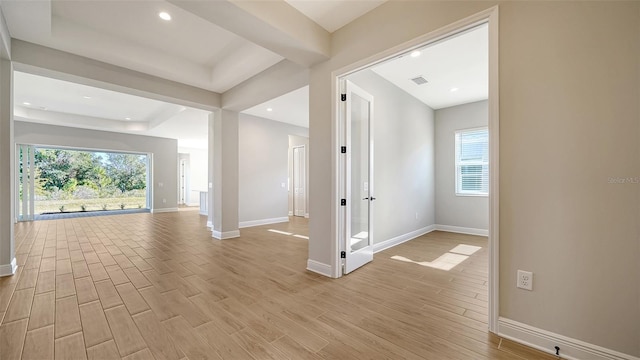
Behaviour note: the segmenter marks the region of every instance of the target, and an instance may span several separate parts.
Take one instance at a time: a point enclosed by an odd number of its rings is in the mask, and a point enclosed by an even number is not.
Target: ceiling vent
[[[428,83],[428,82],[424,77],[420,76],[413,78],[410,80],[412,81],[417,85],[422,85]]]

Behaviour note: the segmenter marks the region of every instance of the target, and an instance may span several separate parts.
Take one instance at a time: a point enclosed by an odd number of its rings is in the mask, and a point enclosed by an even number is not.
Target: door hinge
[[[347,150],[346,146],[341,146],[341,153],[345,154],[347,151]]]
[[[342,206],[346,206],[346,199],[341,199],[340,201],[340,205]]]
[[[340,256],[341,258],[345,259],[346,257],[346,253],[345,251],[341,251]]]
[[[347,97],[347,95],[345,94],[341,94],[341,101],[346,101]]]

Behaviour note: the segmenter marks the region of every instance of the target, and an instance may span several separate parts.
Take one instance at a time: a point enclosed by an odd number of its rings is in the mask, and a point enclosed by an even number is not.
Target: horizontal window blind
[[[487,195],[489,188],[488,129],[486,128],[457,131],[455,135],[455,145],[456,183],[456,193],[462,195]]]

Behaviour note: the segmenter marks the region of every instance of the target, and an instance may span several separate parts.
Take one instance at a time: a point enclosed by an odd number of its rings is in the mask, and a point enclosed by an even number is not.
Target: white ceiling
[[[471,102],[483,100],[488,98],[488,28],[486,24],[474,29],[419,49],[420,55],[414,58],[409,53],[373,67],[373,71],[434,109],[439,109]],[[429,82],[422,85],[416,85],[411,79],[421,76]]]
[[[196,16],[192,10],[175,0],[116,1],[112,0],[73,1],[62,0],[22,1],[0,0],[12,37],[76,54],[119,66],[221,93],[226,91],[285,58],[238,35],[219,26],[204,15]],[[23,73],[15,73],[15,114],[20,119],[61,125],[173,138],[179,139],[180,146],[206,148],[207,112],[149,99]],[[421,50],[421,56],[416,58],[405,55],[374,67],[374,71],[435,109],[487,98],[487,36],[485,28],[460,35]],[[382,0],[341,1],[285,0],[294,8],[331,33],[381,4]],[[304,87],[243,111],[261,117],[308,127],[308,87]],[[420,87],[408,80],[420,75],[430,82]],[[172,14],[172,20],[166,23],[157,16],[161,10]],[[458,91],[450,92],[451,87],[458,87]]]
[[[177,139],[180,147],[207,149],[208,112],[141,97],[21,72],[14,72],[14,112],[16,119],[63,126],[154,136]]]
[[[289,4],[318,24],[328,31],[333,32],[366,13],[383,4],[387,0],[333,0],[329,1],[325,0],[284,0]]]
[[[276,121],[284,122],[303,127],[309,128],[309,87],[306,86],[246,110],[242,112],[252,115]]]
[[[274,65],[284,58],[183,9],[168,2],[151,0],[143,1],[111,1],[107,0],[85,1],[12,1],[2,0],[1,5],[12,37],[175,81],[221,93]],[[172,21],[164,21],[157,16],[160,11],[171,13]]]

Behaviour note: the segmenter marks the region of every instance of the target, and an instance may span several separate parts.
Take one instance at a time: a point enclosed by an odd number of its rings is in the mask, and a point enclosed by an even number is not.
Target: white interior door
[[[180,160],[180,200],[179,204],[186,204],[186,160]]]
[[[346,145],[345,161],[343,169],[345,174],[343,188],[346,201],[346,209],[344,219],[343,247],[344,265],[344,273],[346,274],[373,260],[373,225],[371,221],[374,197],[373,174],[373,97],[362,89],[347,80],[345,87],[346,98],[343,112],[344,124],[344,137]]]
[[[293,147],[293,178],[294,198],[293,196],[294,212],[294,216],[305,216],[306,208],[306,195],[305,182],[306,162],[305,147],[303,146]]]

